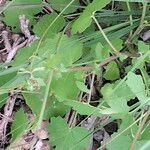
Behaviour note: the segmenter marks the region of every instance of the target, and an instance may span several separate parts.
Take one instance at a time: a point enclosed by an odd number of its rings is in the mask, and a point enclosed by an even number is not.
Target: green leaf
[[[71,66],[72,64],[80,58],[81,58],[82,54],[82,50],[83,44],[79,41],[78,40],[76,37],[68,37],[65,35],[59,36],[61,35],[56,35],[54,39],[49,40],[49,46],[50,52],[56,52],[56,54],[54,55],[50,55],[52,56],[48,59],[47,66],[51,66],[58,65],[54,67],[60,66],[59,67],[65,66],[63,67],[66,67]]]
[[[73,100],[67,100],[69,101],[64,101],[64,104],[69,106],[73,107],[74,111],[75,109],[79,114],[84,115],[94,115],[98,116],[102,115],[101,110],[100,108],[92,106],[91,105],[84,102],[81,102]]]
[[[79,90],[77,87],[75,81],[76,83],[76,80],[73,73],[62,73],[62,75],[59,79],[58,77],[54,78],[51,84],[52,91],[57,98],[59,98],[59,101],[63,101],[67,99],[76,99],[78,94]]]
[[[23,95],[25,99],[26,103],[30,108],[35,115],[38,116],[40,113],[42,104],[42,100],[40,99],[38,94],[34,93],[23,93]]]
[[[63,103],[58,101],[56,97],[50,97],[47,106],[48,104],[47,109],[49,110],[48,115],[49,118],[54,117],[62,116],[62,117],[70,110],[70,106],[67,106]]]
[[[136,73],[130,72],[129,72],[127,76],[127,78],[126,82],[129,87],[131,90],[136,96],[140,101],[143,105],[146,101],[148,99],[146,98],[145,85],[143,82],[143,80],[141,76],[139,75],[134,74]]]
[[[51,38],[57,33],[61,30],[62,30],[65,24],[65,21],[63,17],[62,16],[58,16],[60,17],[54,22],[54,21],[58,15],[55,13],[51,13],[49,16],[48,14],[44,16],[39,20],[37,24],[35,24],[33,30],[35,34],[39,37],[42,37],[45,31],[48,29],[48,31],[45,36],[44,38]]]
[[[132,136],[135,136],[137,132],[138,128],[138,125],[137,124],[133,124],[134,121],[135,123],[135,119],[132,114],[126,114],[128,115],[124,115],[120,118],[121,120],[121,125],[119,127],[118,132],[117,130],[118,134],[121,132],[123,132],[122,135],[128,135],[132,133]],[[127,130],[128,127],[131,126],[132,124],[132,127]]]
[[[108,49],[105,49],[103,45],[101,43],[97,43],[96,46],[95,48],[94,46],[95,51],[96,59],[97,60],[103,61],[107,59],[109,56],[110,55]]]
[[[42,6],[41,5],[42,1],[40,0],[33,1],[25,0],[15,0],[15,2],[14,0],[12,4],[11,2],[11,4],[4,12],[5,17],[4,20],[6,23],[8,25],[12,27],[13,31],[18,31],[16,32],[20,31],[20,27],[19,18],[20,15],[25,15],[29,20],[30,18],[30,25],[33,25],[35,21],[34,20],[34,15],[38,13],[42,10]],[[30,7],[28,6],[31,5]],[[37,7],[32,7],[35,6]]]
[[[140,140],[136,142],[135,147],[136,150],[149,150],[150,146],[150,140],[149,139],[147,140]]]
[[[123,41],[120,39],[114,39],[116,40],[112,39],[111,42],[117,51],[120,51],[123,47]],[[111,49],[110,45],[106,44],[104,47],[105,51],[106,49],[110,52],[112,52],[112,47]]]
[[[150,45],[145,43],[145,42],[142,41],[138,41],[138,51],[142,53],[143,54],[148,53],[146,52],[150,51]],[[146,62],[150,63],[150,56],[147,56],[145,59]]]
[[[91,25],[93,12],[95,12],[102,9],[104,7],[109,3],[110,3],[111,0],[105,0],[101,1],[99,0],[95,0],[87,6],[84,11],[80,16],[74,23],[72,27],[72,33],[81,32],[82,32]]]
[[[129,112],[129,107],[127,105],[127,98],[120,95],[119,96],[117,92],[114,92],[114,88],[115,88],[114,84],[106,84],[102,87],[101,92],[102,94],[104,99],[111,108],[115,113],[125,114]]]
[[[8,98],[8,94],[4,94],[0,95],[0,107],[1,109],[3,105],[4,106],[6,102],[9,97]]]
[[[60,12],[70,3],[70,0],[48,0],[48,1],[52,7],[54,9]],[[72,13],[76,11],[77,8],[78,10],[79,2],[80,1],[76,0],[64,11],[63,15],[64,14]]]
[[[130,137],[128,136],[120,135],[119,137],[114,140],[109,144],[107,145],[107,149],[110,150],[121,150],[119,149],[123,150],[127,150],[131,148],[130,147],[132,141]],[[113,137],[115,137],[115,133],[114,135],[112,138],[113,140]]]
[[[16,76],[16,72],[12,73],[9,73],[2,76],[0,76],[0,86],[2,86],[12,79]],[[0,71],[2,74],[3,71]],[[9,70],[7,69],[5,70],[4,71]]]
[[[149,140],[150,138],[150,126],[146,126],[148,127],[145,127],[144,131],[141,136],[141,139],[144,140]]]
[[[106,68],[106,73],[105,71],[104,78],[107,80],[113,80],[111,81],[118,79],[120,76],[119,69],[116,62],[114,61],[110,63],[109,63]]]
[[[24,112],[23,109],[21,109],[16,113],[15,117],[14,121],[13,121],[11,129],[12,133],[12,139],[14,140],[20,136],[22,135],[20,134],[23,134],[26,129],[28,125],[28,121],[27,117]]]
[[[76,84],[79,89],[83,92],[88,93],[90,93],[90,91],[87,87],[84,82],[76,81]]]
[[[125,82],[124,82],[119,86],[120,87],[115,90],[115,94],[119,97],[125,98],[128,102],[130,99],[134,99],[136,96],[134,94]],[[119,79],[119,81],[117,80],[114,85],[114,87],[118,85],[120,81]],[[127,94],[128,92],[128,96]]]
[[[144,42],[142,41],[138,41],[138,48],[139,52],[144,53],[145,53],[150,50],[150,46]]]
[[[51,142],[53,146],[56,146],[55,150],[82,150],[87,148],[89,144],[91,136],[90,137],[90,132],[84,128],[78,127],[73,128],[69,128],[69,127],[65,121],[60,117],[54,118],[55,117],[51,118],[51,123],[49,127],[48,128],[50,135]]]
[[[3,93],[1,94],[6,93],[10,90],[12,90],[16,88],[21,87],[25,85],[27,80],[29,77],[29,75],[27,74],[23,74],[25,75],[17,75],[13,78],[7,82],[7,83],[0,87],[1,91],[0,89],[0,93]]]

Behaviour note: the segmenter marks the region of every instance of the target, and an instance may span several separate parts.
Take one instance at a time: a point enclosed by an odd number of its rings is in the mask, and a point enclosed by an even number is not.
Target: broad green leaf
[[[69,101],[64,101],[64,104],[69,106],[73,107],[73,109],[77,111],[79,114],[84,115],[92,115],[101,116],[102,115],[101,110],[100,108],[92,106],[91,105],[84,102],[81,102],[73,100],[67,100]]]
[[[22,87],[27,83],[25,82],[29,79],[29,75],[27,74],[23,74],[25,75],[17,75],[13,78],[7,82],[7,83],[0,87],[0,93],[2,94],[7,93],[7,92],[16,88]]]
[[[12,135],[12,139],[14,140],[20,136],[21,136],[21,133],[22,135],[28,126],[28,121],[27,117],[22,108],[15,114],[15,118],[13,122],[11,127]]]
[[[144,131],[141,136],[141,139],[144,140],[149,140],[150,138],[150,126],[146,126],[148,127],[145,127]]]
[[[144,42],[142,41],[138,41],[138,48],[139,52],[144,53],[145,53],[150,50],[150,46]]]
[[[65,35],[59,36],[61,35],[56,35],[54,39],[49,40],[49,46],[48,48],[50,52],[56,52],[56,54],[54,55],[50,55],[50,57],[49,57],[47,66],[54,66],[54,64],[58,65],[54,67],[60,66],[58,67],[62,66],[66,67],[70,66],[79,59],[81,58],[82,54],[82,50],[83,44],[79,41],[78,40],[76,37],[68,37]]]
[[[123,132],[122,135],[130,135],[132,132],[132,136],[135,136],[139,127],[138,126],[137,124],[133,124],[134,121],[135,123],[135,119],[132,114],[126,114],[128,115],[124,115],[120,118],[121,120],[121,125],[119,127],[118,132],[117,130],[118,133]],[[129,125],[130,127],[132,124],[132,127],[128,129]]]
[[[54,9],[60,12],[72,1],[70,0],[48,0],[48,1],[52,7]],[[75,0],[64,12],[64,14],[72,13],[76,11],[77,10],[79,5],[79,1],[77,0]]]
[[[112,39],[111,42],[117,51],[120,51],[123,47],[123,41],[120,39],[114,39],[116,40]],[[110,52],[112,52],[112,47],[111,49],[110,45],[106,44],[106,46],[104,46],[105,51],[106,49]]]
[[[149,139],[147,140],[140,140],[136,142],[135,147],[136,150],[149,150],[150,146],[150,140]]]
[[[3,108],[1,107],[5,105],[8,98],[9,98],[8,95],[9,94],[3,94],[1,95],[0,93],[0,108]]]
[[[95,0],[87,6],[84,11],[80,16],[74,23],[72,27],[72,33],[81,32],[83,32],[86,28],[90,26],[92,21],[92,17],[93,13],[99,10],[100,10],[108,4],[111,0],[105,0],[101,1],[99,0]]]
[[[143,54],[148,53],[146,52],[150,51],[150,45],[145,43],[146,42],[140,41],[138,41],[138,51]],[[145,61],[149,63],[150,61],[150,56],[147,56],[145,59]]]
[[[42,0],[36,0],[32,1],[26,0],[14,0],[11,4],[4,12],[5,17],[4,20],[5,21],[7,25],[12,26],[13,31],[20,31],[20,27],[19,18],[20,15],[25,15],[29,20],[30,18],[30,25],[33,25],[35,21],[34,19],[34,15],[38,13],[42,10]],[[34,7],[35,6],[37,7]]]
[[[102,94],[104,99],[114,112],[118,113],[122,114],[121,113],[125,114],[128,113],[129,109],[129,107],[127,105],[127,98],[120,95],[117,95],[116,91],[115,93],[114,90],[115,86],[112,84],[106,84],[102,87],[101,92]]]
[[[119,86],[120,87],[115,90],[115,94],[119,97],[125,98],[128,102],[130,99],[134,99],[136,96],[134,94],[125,82],[123,83]],[[117,80],[114,85],[115,86],[117,86],[118,85],[120,80]]]
[[[96,60],[104,61],[105,60],[109,57],[110,53],[109,55],[109,50],[104,47],[101,43],[97,43],[96,46],[95,48],[94,46],[95,50]]]
[[[16,76],[16,72],[12,73],[9,73],[2,76],[0,76],[0,86],[2,86],[12,79]],[[7,69],[6,68],[6,70],[7,70]],[[4,69],[4,71],[5,71],[5,70]],[[2,72],[2,71],[1,70],[1,72]]]
[[[120,135],[119,137],[114,140],[109,144],[107,145],[107,149],[110,150],[129,150],[130,148],[131,143],[132,141],[130,137],[128,136]],[[115,138],[115,133],[114,136]],[[113,140],[113,137],[112,138]]]
[[[76,81],[76,84],[79,89],[83,92],[88,93],[90,93],[90,91],[87,87],[84,82]]]
[[[48,31],[45,36],[44,38],[51,38],[57,33],[61,30],[62,30],[65,24],[65,21],[63,17],[61,15],[54,23],[54,21],[58,15],[55,13],[53,13],[49,15],[48,14],[44,16],[39,20],[37,24],[35,24],[33,30],[36,36],[37,35],[38,37],[42,37],[45,32],[48,28]]]
[[[146,102],[147,98],[146,99],[145,84],[144,85],[143,80],[141,76],[139,75],[134,74],[136,73],[130,72],[129,72],[127,76],[127,78],[126,82],[129,87],[134,94],[135,94],[142,104]]]
[[[84,128],[78,127],[73,128],[69,128],[69,127],[65,121],[60,117],[54,118],[55,117],[51,118],[51,123],[48,128],[50,135],[51,142],[53,146],[56,146],[55,150],[81,150],[85,149],[89,146],[90,138],[91,136],[89,131]]]
[[[107,80],[113,80],[111,81],[118,79],[120,76],[119,69],[116,62],[114,61],[110,63],[109,63],[106,68],[106,73],[105,71],[104,78]]]
[[[66,65],[71,65],[76,61],[82,56],[82,48],[83,46],[81,42],[77,40],[77,38],[76,37],[68,38],[67,36],[63,36],[62,39],[61,43],[60,41],[60,46],[58,51],[62,57],[62,63]]]
[[[48,110],[49,108],[48,114],[47,114],[49,118],[54,117],[62,116],[62,117],[70,110],[70,106],[67,106],[63,103],[58,101],[57,98],[53,97],[50,97],[48,101],[47,108]]]
[[[55,77],[57,78],[54,78],[51,84],[52,91],[57,98],[58,96],[59,100],[59,101],[63,101],[67,99],[76,99],[78,94],[79,90],[77,87],[75,81],[76,83],[76,79],[74,78],[74,74],[72,73],[63,73],[61,77],[59,78]]]
[[[42,103],[42,99],[39,98],[39,94],[33,93],[23,93],[23,95],[25,99],[26,103],[30,108],[32,111],[34,115],[38,116],[40,114]]]

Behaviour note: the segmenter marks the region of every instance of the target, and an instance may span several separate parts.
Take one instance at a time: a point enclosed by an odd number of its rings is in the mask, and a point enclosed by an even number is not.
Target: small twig
[[[26,46],[30,46],[32,43],[38,39],[35,35],[31,35],[31,32],[29,30],[29,20],[23,15],[24,16],[20,16],[20,20],[21,30],[25,37],[25,38],[15,34],[11,34],[10,32],[6,30],[2,31],[2,36],[5,47],[3,50],[6,50],[8,54],[6,59],[5,62],[8,63],[13,59],[18,51],[19,50],[24,47]]]
[[[24,16],[26,15],[21,15],[23,16],[20,16],[19,20],[20,18],[20,24],[21,28],[20,26],[22,32],[25,36],[27,39],[27,45],[29,45],[30,46],[33,42],[37,40],[39,38],[37,36],[31,35],[30,31],[29,30],[29,20]]]
[[[5,30],[6,31],[2,31],[2,37],[4,42],[5,48],[7,51],[8,52],[12,51],[11,50],[11,44],[9,38],[9,32]]]
[[[3,141],[5,140],[6,136],[5,137],[6,134],[7,126],[9,122],[12,122],[12,117],[11,119],[13,111],[17,95],[13,93],[9,96],[11,97],[9,98],[4,109],[4,112],[3,116],[4,116],[0,122],[0,140]]]
[[[93,88],[94,82],[95,74],[92,74],[92,77],[90,85],[90,94],[89,92],[87,103],[89,104],[91,99]]]
[[[4,5],[6,2],[6,0],[0,0],[0,7]]]
[[[26,45],[27,41],[24,41],[24,42],[20,44],[15,47],[13,46],[10,52],[8,53],[7,58],[5,62],[8,63],[13,59],[16,54],[18,50],[22,48]],[[15,45],[16,45],[16,44],[15,43]]]
[[[84,67],[75,67],[70,69],[71,72],[82,71],[88,71],[86,72],[91,71],[95,68],[90,66],[86,66]],[[115,60],[121,56],[121,54],[119,54],[115,56],[112,56],[104,61],[100,63],[99,67],[102,67],[106,65],[114,60]]]

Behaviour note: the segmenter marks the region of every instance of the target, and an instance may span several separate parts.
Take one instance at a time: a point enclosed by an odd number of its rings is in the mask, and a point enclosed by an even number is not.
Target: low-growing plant
[[[29,0],[2,0],[0,2],[1,14],[0,31],[1,35],[0,56],[0,105],[1,109],[0,132],[0,145],[1,149],[33,149],[80,150],[91,149],[126,150],[148,150],[150,147],[150,129],[149,122],[150,110],[149,106],[150,102],[150,46],[149,42],[150,38],[150,4],[148,0]]]

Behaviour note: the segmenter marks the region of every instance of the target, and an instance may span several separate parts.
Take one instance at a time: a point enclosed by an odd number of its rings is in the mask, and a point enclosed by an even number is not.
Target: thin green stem
[[[147,7],[147,3],[143,3],[143,9],[141,19],[139,26],[136,30],[132,35],[132,37],[131,35],[127,41],[127,43],[130,43],[136,35],[140,33],[144,26],[144,21],[146,14]]]
[[[124,130],[120,132],[114,137],[109,141],[102,146],[97,149],[97,150],[101,150],[102,149],[107,145],[114,141],[116,139],[121,135],[127,131],[134,125],[137,123],[148,114],[146,113],[145,113],[135,121],[125,129]]]
[[[110,41],[107,37],[105,33],[100,25],[94,15],[94,13],[92,17],[93,19],[100,31],[104,38],[111,48],[112,48],[113,52],[118,53],[118,52],[115,47],[114,47]]]
[[[54,26],[54,24],[58,19],[65,11],[75,0],[72,0],[60,13],[52,22],[45,31],[42,36],[37,46],[35,53],[35,56],[37,54],[39,50],[43,40],[45,37],[47,33],[52,26],[53,24]],[[30,69],[31,71],[35,60],[35,58],[34,56],[31,62]]]
[[[143,119],[140,124],[137,132],[134,139],[133,140],[132,144],[131,145],[130,150],[135,150],[135,146],[136,142],[139,138],[143,129],[144,126],[150,114],[150,108],[146,113],[146,114],[144,118],[142,117]],[[141,115],[143,116],[143,114]]]
[[[49,96],[49,92],[52,79],[53,75],[53,71],[50,71],[48,77],[47,85],[46,88],[43,100],[43,104],[41,110],[39,118],[37,125],[38,129],[40,129],[42,124],[44,114],[47,102]]]
[[[129,2],[126,2],[127,8],[129,12],[131,12],[131,8]],[[132,15],[129,16],[130,20],[130,24],[132,27],[133,23],[133,19]],[[130,33],[130,37],[132,34],[132,30]]]

